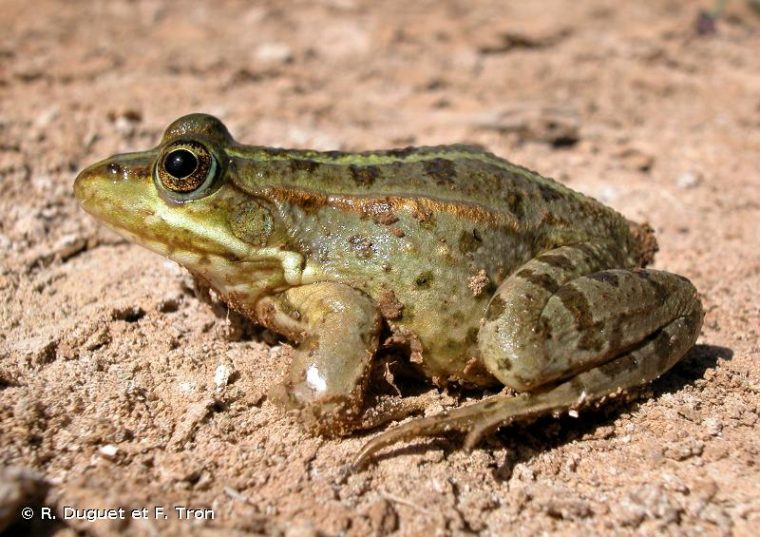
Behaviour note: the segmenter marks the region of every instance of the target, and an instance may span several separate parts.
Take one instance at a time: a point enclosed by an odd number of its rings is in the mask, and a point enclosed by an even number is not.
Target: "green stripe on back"
[[[310,160],[322,164],[345,166],[367,166],[423,162],[436,159],[459,160],[475,160],[489,164],[534,182],[554,188],[560,191],[571,192],[568,188],[552,179],[544,177],[533,171],[498,157],[491,153],[472,146],[456,144],[454,145],[428,146],[410,148],[360,152],[340,152],[336,151],[322,152],[311,150],[283,149],[254,146],[239,146],[226,148],[228,155],[239,158],[266,161]]]

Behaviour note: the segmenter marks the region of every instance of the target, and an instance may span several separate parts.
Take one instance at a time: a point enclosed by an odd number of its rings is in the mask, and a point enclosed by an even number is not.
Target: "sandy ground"
[[[760,17],[741,1],[734,1],[711,35],[696,34],[697,13],[711,2],[582,0],[533,2],[457,1],[192,2],[188,1],[62,2],[1,0],[0,5],[0,461],[0,522],[18,535],[339,535],[590,534],[750,535],[760,522],[760,374],[758,332],[760,325]],[[266,399],[266,389],[282,375],[290,356],[289,348],[196,299],[182,270],[105,230],[78,208],[71,191],[75,171],[109,154],[152,147],[169,121],[194,110],[220,115],[238,140],[263,145],[349,150],[459,142],[475,143],[589,194],[656,229],[661,248],[654,266],[687,275],[702,292],[707,315],[697,347],[634,402],[502,430],[470,454],[460,450],[461,438],[419,440],[387,451],[370,470],[350,473],[351,458],[374,432],[334,441],[313,437]],[[63,520],[66,508],[149,508],[146,520]],[[461,398],[422,386],[435,413]],[[179,519],[174,506],[213,509],[214,519]],[[29,524],[19,518],[24,504],[35,509]],[[44,506],[59,518],[41,521]],[[168,518],[156,517],[154,507],[164,507]]]

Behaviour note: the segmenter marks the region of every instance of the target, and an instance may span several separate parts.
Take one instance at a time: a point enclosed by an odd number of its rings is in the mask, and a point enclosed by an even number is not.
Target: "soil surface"
[[[760,523],[760,301],[760,17],[745,1],[732,1],[714,26],[697,15],[712,2],[583,0],[520,2],[326,0],[319,2],[74,1],[1,1],[0,6],[0,279],[0,523],[20,535],[327,535],[604,534],[749,535]],[[674,368],[631,402],[614,401],[600,409],[504,428],[469,454],[460,449],[462,438],[422,439],[387,450],[367,471],[350,472],[352,458],[375,431],[332,441],[310,435],[266,398],[267,389],[285,373],[291,347],[196,298],[187,274],[177,266],[115,236],[78,208],[71,190],[77,170],[110,154],[153,147],[170,121],[193,110],[220,116],[238,140],[259,145],[359,150],[459,142],[478,144],[584,192],[655,228],[661,249],[653,266],[688,276],[702,293],[707,315],[697,346]],[[428,414],[481,397],[416,385],[406,397],[428,397]],[[127,508],[124,520],[64,520],[67,508]],[[212,509],[214,519],[179,519],[175,506]],[[31,522],[21,521],[21,506],[34,508]],[[144,520],[128,510],[149,508]],[[46,506],[57,520],[40,520]]]

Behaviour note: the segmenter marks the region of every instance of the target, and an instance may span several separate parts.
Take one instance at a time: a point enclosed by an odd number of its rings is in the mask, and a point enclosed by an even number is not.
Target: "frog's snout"
[[[78,174],[74,182],[74,194],[80,204],[86,210],[90,212],[98,202],[99,194],[101,191],[101,184],[105,182],[105,167],[102,162],[87,167]]]
[[[74,195],[80,203],[84,205],[91,196],[93,191],[100,176],[98,164],[86,168],[79,173],[75,179],[74,184]]]
[[[130,185],[144,185],[146,181],[150,181],[152,176],[152,166],[155,155],[145,152],[109,157],[86,168],[79,173],[74,182],[74,192],[75,196],[85,209],[89,211],[99,200],[116,195],[119,190]]]

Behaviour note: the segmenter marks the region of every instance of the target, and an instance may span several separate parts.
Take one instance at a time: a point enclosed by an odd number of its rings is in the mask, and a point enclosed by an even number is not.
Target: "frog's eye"
[[[163,164],[166,172],[175,180],[191,177],[192,173],[198,168],[198,160],[193,153],[185,149],[180,148],[174,150],[165,156]]]
[[[213,182],[218,172],[219,167],[217,161],[208,149],[203,144],[193,141],[183,141],[172,144],[163,150],[156,163],[155,172],[156,178],[161,185],[170,192],[179,195],[183,198],[194,197],[204,192]]]

